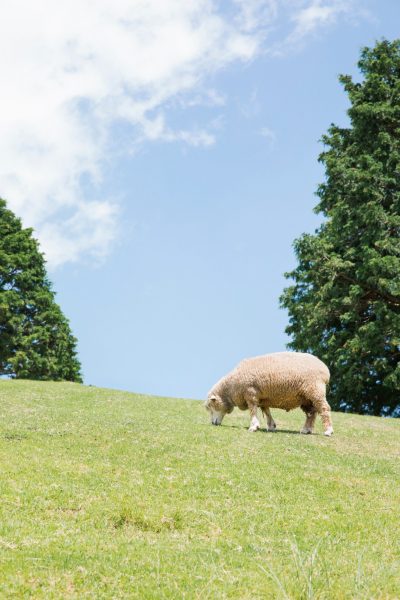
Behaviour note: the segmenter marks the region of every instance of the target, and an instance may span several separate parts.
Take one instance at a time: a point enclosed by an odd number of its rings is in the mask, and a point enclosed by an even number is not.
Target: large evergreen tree
[[[72,335],[68,322],[55,300],[55,295],[46,274],[45,263],[36,241],[32,236],[32,230],[22,228],[20,220],[6,206],[5,201],[0,199],[0,375],[8,375],[12,377],[51,380],[81,381],[80,364],[77,357],[76,340]]]
[[[350,100],[350,125],[346,129],[333,125],[322,139],[326,150],[318,157],[326,169],[326,180],[318,189],[319,202],[315,210],[326,218],[314,235],[303,235],[293,244],[299,262],[297,268],[286,276],[294,280],[294,284],[285,289],[281,299],[282,306],[288,309],[290,323],[286,330],[293,337],[289,347],[295,350],[315,353],[327,363],[331,371],[330,401],[335,409],[371,414],[400,416],[400,39],[392,42],[383,40],[371,48],[363,48],[358,65],[363,75],[363,82],[354,82],[350,76],[339,77]]]

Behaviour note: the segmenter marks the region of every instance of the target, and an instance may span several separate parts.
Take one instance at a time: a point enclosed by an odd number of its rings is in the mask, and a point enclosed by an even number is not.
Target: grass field
[[[143,396],[64,383],[1,381],[0,455],[1,459],[0,598],[58,598],[221,599],[400,598],[400,420],[334,414],[335,436],[324,438],[319,422],[314,436],[297,435],[304,419],[301,412],[272,411],[281,431],[247,433],[248,414],[236,412],[226,417],[222,427],[211,427],[201,402]]]

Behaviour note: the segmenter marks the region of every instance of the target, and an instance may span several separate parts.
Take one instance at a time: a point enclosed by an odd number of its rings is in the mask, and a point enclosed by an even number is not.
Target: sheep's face
[[[221,425],[223,419],[226,413],[231,411],[227,410],[227,408],[223,401],[219,396],[215,395],[210,395],[207,399],[205,405],[206,409],[209,411],[211,418],[211,423],[214,425]]]

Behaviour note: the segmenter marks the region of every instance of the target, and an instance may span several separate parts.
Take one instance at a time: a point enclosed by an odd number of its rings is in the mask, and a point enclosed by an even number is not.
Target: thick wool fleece
[[[316,413],[320,413],[326,433],[328,428],[332,429],[330,417],[330,407],[326,400],[326,387],[330,378],[330,373],[326,365],[316,357],[310,354],[293,352],[281,352],[245,359],[232,371],[215,384],[208,394],[208,403],[214,399],[221,401],[224,407],[224,412],[231,412],[235,405],[242,410],[250,409],[250,413],[254,416],[259,406],[266,414],[269,408],[281,408],[288,411],[300,406],[308,416],[305,426],[305,433],[311,432]]]

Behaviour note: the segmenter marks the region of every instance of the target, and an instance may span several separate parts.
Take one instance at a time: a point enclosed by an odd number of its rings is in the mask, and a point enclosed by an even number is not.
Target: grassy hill
[[[280,432],[248,434],[248,414],[236,411],[226,418],[222,427],[211,427],[201,402],[143,396],[71,384],[1,381],[0,457],[1,461],[0,598],[139,598],[260,599],[271,598],[400,598],[400,467],[400,420],[334,414],[335,435],[330,439],[323,437],[320,422],[314,436],[298,436],[304,414],[273,410]]]

